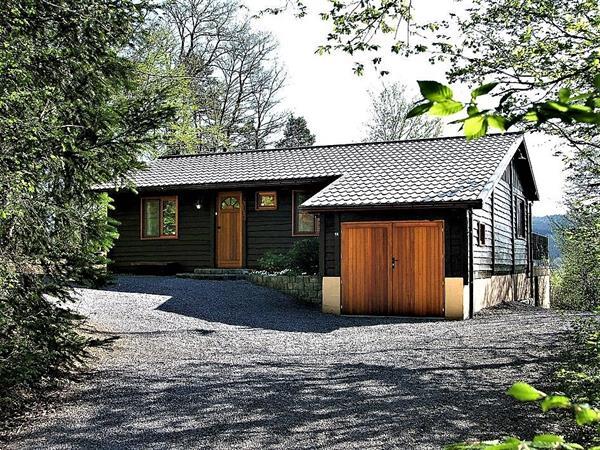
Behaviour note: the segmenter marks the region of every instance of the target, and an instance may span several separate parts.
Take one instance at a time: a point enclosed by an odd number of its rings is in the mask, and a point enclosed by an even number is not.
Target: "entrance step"
[[[197,268],[193,270],[195,274],[226,274],[247,275],[251,270],[245,269],[236,269],[214,268]]]
[[[245,280],[250,272],[248,269],[229,269],[207,268],[198,268],[192,273],[180,273],[175,276],[182,278],[201,280]]]

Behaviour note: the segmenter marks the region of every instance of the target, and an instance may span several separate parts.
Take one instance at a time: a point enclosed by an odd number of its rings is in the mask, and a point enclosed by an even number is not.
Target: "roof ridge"
[[[381,141],[356,142],[341,144],[336,144],[290,147],[270,148],[246,150],[228,151],[206,152],[188,154],[172,155],[166,155],[158,157],[157,159],[170,159],[205,156],[241,154],[256,153],[273,152],[290,150],[313,149],[336,147],[343,147],[365,145],[390,144],[397,143],[444,140],[457,139],[466,139],[465,135],[448,136],[423,138],[406,139]],[[524,135],[524,131],[511,131],[513,132],[495,133],[489,134],[479,139],[492,136],[519,135]]]

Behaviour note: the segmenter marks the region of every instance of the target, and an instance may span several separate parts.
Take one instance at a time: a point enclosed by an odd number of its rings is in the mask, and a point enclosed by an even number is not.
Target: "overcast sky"
[[[368,91],[381,89],[382,83],[401,81],[417,95],[416,80],[427,79],[444,81],[444,65],[432,65],[424,58],[413,57],[409,59],[385,54],[384,64],[391,74],[382,78],[368,66],[365,75],[361,77],[355,75],[352,70],[354,60],[350,56],[339,53],[321,56],[314,53],[318,45],[323,43],[329,28],[316,15],[317,9],[303,19],[297,19],[289,14],[262,18],[257,21],[257,28],[272,32],[280,44],[280,57],[288,72],[287,85],[284,94],[285,106],[291,111],[306,118],[310,129],[317,137],[317,144],[334,144],[355,142],[363,139],[365,132],[364,124],[368,117],[369,100]],[[534,215],[545,215],[564,211],[562,205],[563,179],[561,158],[554,156],[557,142],[541,135],[528,135],[527,142],[541,199],[534,206]],[[424,6],[420,13],[425,14],[427,19],[446,16],[455,3],[448,0],[422,0],[419,4]],[[446,135],[457,134],[456,128],[447,126]],[[311,0],[308,4],[319,4],[321,0]],[[460,95],[461,87],[452,86]]]

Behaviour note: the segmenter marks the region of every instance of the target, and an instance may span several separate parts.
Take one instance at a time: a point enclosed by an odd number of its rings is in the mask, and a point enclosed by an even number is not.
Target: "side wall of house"
[[[508,167],[492,193],[484,203],[483,208],[473,210],[473,234],[474,238],[473,247],[474,279],[488,278],[494,275],[500,275],[516,273],[526,273],[529,267],[530,259],[530,223],[529,219],[531,202],[527,200],[518,172],[512,162]],[[527,216],[525,234],[525,238],[517,237],[517,199],[525,200]],[[485,243],[481,245],[478,241],[480,223],[485,226]]]
[[[218,191],[207,191],[191,190],[181,191],[165,190],[144,192],[139,195],[128,193],[113,194],[115,209],[109,214],[121,224],[117,227],[120,235],[109,255],[113,263],[113,268],[118,271],[127,271],[146,264],[173,264],[180,271],[191,271],[195,268],[214,267],[215,261],[215,225],[216,195]],[[244,236],[245,247],[244,256],[244,267],[256,268],[258,259],[268,251],[284,252],[290,249],[294,243],[309,237],[292,236],[292,190],[317,191],[319,186],[303,186],[225,189],[221,191],[242,191],[245,205]],[[178,239],[161,239],[141,240],[140,235],[140,197],[178,195]],[[257,211],[255,207],[256,191],[277,191],[278,201],[278,210],[266,211]],[[196,208],[197,203],[201,204],[201,209]]]
[[[530,227],[531,201],[528,200],[521,173],[515,160],[513,159],[491,194],[484,203],[482,209],[473,210],[473,276],[474,280],[473,293],[474,311],[508,300],[523,299],[531,296],[530,276],[531,270],[531,256],[530,249],[531,231]],[[525,238],[517,236],[517,199],[524,200],[526,207]],[[480,224],[485,226],[485,243],[479,243]]]

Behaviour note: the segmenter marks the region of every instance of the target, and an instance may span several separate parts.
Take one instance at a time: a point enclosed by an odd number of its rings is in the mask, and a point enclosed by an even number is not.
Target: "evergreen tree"
[[[72,298],[72,285],[99,281],[106,253],[116,232],[106,216],[110,198],[93,190],[98,184],[124,180],[130,169],[142,167],[142,156],[156,147],[157,131],[167,129],[173,114],[168,86],[148,89],[139,76],[136,64],[127,58],[128,50],[147,10],[144,0],[58,0],[51,2],[36,0],[6,0],[0,3],[0,413],[5,414],[19,404],[18,394],[23,388],[72,368],[83,356],[86,343],[75,330],[78,320],[64,305]]]
[[[276,147],[282,148],[287,147],[291,148],[296,147],[310,146],[314,145],[316,139],[315,135],[311,133],[304,117],[300,116],[296,117],[291,113],[284,128],[283,138],[277,142]]]

